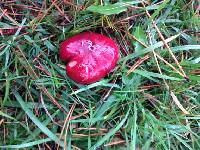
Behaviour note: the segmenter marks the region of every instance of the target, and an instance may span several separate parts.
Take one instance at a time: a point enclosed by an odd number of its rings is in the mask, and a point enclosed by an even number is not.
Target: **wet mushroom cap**
[[[83,32],[68,39],[61,43],[60,50],[60,56],[61,60],[67,62],[66,69],[67,75],[73,80],[78,83],[83,84],[88,84],[93,83],[99,80],[107,75],[110,71],[114,69],[119,58],[119,51],[118,47],[114,41],[110,38],[103,35],[92,32]]]

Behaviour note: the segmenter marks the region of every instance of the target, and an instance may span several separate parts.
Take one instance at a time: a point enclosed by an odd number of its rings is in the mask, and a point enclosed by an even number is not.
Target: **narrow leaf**
[[[0,146],[0,148],[6,149],[7,148],[20,149],[30,147],[41,144],[47,142],[51,141],[51,139],[50,138],[46,138],[46,139],[37,140],[32,142],[25,143],[16,145],[12,145]]]
[[[95,150],[100,146],[107,140],[117,132],[123,125],[127,119],[127,118],[129,114],[130,109],[129,109],[124,119],[114,128],[109,131],[111,132],[109,132],[103,137],[93,146],[89,149],[91,150]]]
[[[39,126],[37,127],[41,129],[40,130],[44,133],[51,139],[57,143],[59,140],[60,139],[45,126],[41,123],[41,122],[33,113],[26,105],[22,98],[16,90],[14,88],[13,93],[15,96],[18,102],[19,102],[22,107],[22,108],[29,117],[35,124],[35,125]],[[60,142],[60,145],[63,146],[63,142]]]
[[[133,34],[137,39],[145,44],[146,44],[147,41],[145,31],[141,28],[143,27],[140,26],[136,27],[136,28]],[[135,52],[137,52],[145,48],[145,47],[141,45],[138,41],[133,41],[133,45],[134,45]]]
[[[127,10],[127,8],[133,4],[137,4],[142,2],[140,1],[128,1],[126,2],[120,2],[113,4],[103,5],[105,6],[101,5],[92,5],[87,8],[88,11],[94,12],[105,15],[109,15],[118,14]]]
[[[96,111],[94,116],[96,117],[100,117],[103,116],[104,113],[110,108],[111,108],[111,105],[116,101],[116,97],[112,95],[103,103],[103,105],[99,107],[100,108],[96,110],[98,111]]]
[[[149,78],[150,77],[158,78],[172,80],[182,80],[180,78],[172,77],[165,75],[164,75],[157,73],[147,71],[141,70],[136,69],[135,71],[134,69],[134,73],[136,73]]]

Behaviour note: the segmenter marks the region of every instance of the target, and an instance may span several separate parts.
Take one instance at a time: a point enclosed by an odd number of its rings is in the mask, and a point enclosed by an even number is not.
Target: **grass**
[[[148,150],[152,149],[161,150],[165,149],[192,150],[200,149],[200,47],[200,17],[199,10],[200,2],[196,0],[186,1],[167,0],[163,1],[156,0],[149,2],[123,0],[119,1],[99,0],[75,0],[63,1],[59,0],[15,1],[2,0],[0,4],[0,27],[1,31],[0,44],[0,136],[0,148],[9,149],[72,149],[76,150],[117,149]],[[67,77],[65,70],[65,65],[59,58],[59,44],[68,37],[87,30],[107,35],[115,40],[120,48],[121,57],[115,70],[102,80],[86,86],[77,84]]]

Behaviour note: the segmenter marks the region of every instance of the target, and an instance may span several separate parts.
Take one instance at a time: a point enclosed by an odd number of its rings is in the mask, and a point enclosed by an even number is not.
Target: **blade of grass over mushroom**
[[[60,53],[59,55],[61,60],[68,62],[66,65],[66,70],[67,74],[71,79],[77,83],[85,85],[97,82],[98,81],[105,77],[108,73],[114,69],[119,58],[119,49],[117,45],[113,39],[109,38],[108,37],[101,34],[98,34],[94,32],[82,32],[63,41],[60,46]],[[74,55],[75,51],[80,51],[80,52],[76,54],[76,57],[69,57],[69,55]],[[79,45],[79,49],[73,49],[75,48],[74,47],[70,45]],[[87,62],[91,65],[86,65],[85,62]],[[91,50],[91,45],[94,49],[95,50]],[[88,42],[90,42],[89,46]],[[102,58],[104,58],[103,62]]]
[[[41,144],[51,141],[53,140],[50,138],[45,138],[47,139],[42,139],[31,142],[19,144],[17,145],[12,145],[0,146],[0,148],[6,149],[9,148],[16,149],[20,149],[24,148],[31,147]]]
[[[60,139],[45,126],[43,125],[39,119],[35,116],[31,110],[27,107],[22,98],[16,90],[14,88],[13,93],[15,96],[17,100],[20,104],[22,107],[22,108],[29,117],[35,124],[36,126],[37,124],[38,129],[39,127],[41,131],[49,137],[49,138],[57,143],[59,140]],[[60,145],[63,146],[63,144],[64,143],[60,142]]]

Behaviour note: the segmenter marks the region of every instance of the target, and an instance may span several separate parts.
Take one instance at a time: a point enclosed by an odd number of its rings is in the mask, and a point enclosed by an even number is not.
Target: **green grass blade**
[[[137,109],[136,102],[134,102],[134,113],[133,111],[134,115],[134,118],[132,127],[131,132],[131,145],[130,149],[133,150],[137,149],[136,148],[136,146],[137,142],[136,144],[137,138],[137,127],[138,129],[137,125],[138,127],[137,122],[137,117],[138,113],[137,115]]]
[[[104,100],[104,104],[103,102],[102,106],[100,106],[94,114],[94,117],[102,117],[105,112],[110,108],[111,108],[112,104],[116,101],[116,97],[111,95],[105,102]]]
[[[39,119],[35,116],[31,110],[27,107],[22,98],[16,90],[14,88],[13,93],[15,96],[17,100],[20,104],[22,108],[29,117],[35,124],[35,126],[36,124],[39,129],[51,139],[57,143],[59,140],[60,139],[45,126],[43,125]],[[60,142],[60,145],[63,146],[63,144],[64,143]]]
[[[171,131],[170,132],[171,134],[176,137],[176,139],[182,143],[182,144],[190,150],[194,150],[190,147],[191,146],[187,144],[187,142],[177,135],[175,132]]]
[[[50,138],[46,138],[46,139],[37,140],[32,142],[24,143],[16,145],[10,145],[0,146],[0,148],[5,149],[9,148],[14,149],[20,149],[29,147],[33,147],[33,146],[37,145],[51,141],[51,139]]]
[[[115,84],[112,84],[108,83],[108,80],[101,80],[101,81],[91,84],[87,86],[83,86],[85,87],[79,89],[79,90],[76,91],[71,93],[71,95],[74,95],[79,93],[90,89],[96,87],[101,86],[110,87],[114,87],[119,88],[119,86]]]
[[[2,116],[13,120],[18,121],[16,119],[11,116],[6,114],[0,110],[0,116]]]
[[[100,146],[112,136],[121,128],[127,119],[129,114],[130,109],[129,109],[125,116],[125,118],[114,128],[109,131],[111,132],[109,132],[98,141],[95,145],[90,148],[90,150],[95,150]]]
[[[182,79],[174,77],[169,77],[171,76],[164,75],[157,73],[147,71],[143,70],[135,69],[134,72],[135,73],[139,74],[150,79],[152,79],[152,77],[155,78],[157,78],[169,80],[174,80],[178,81],[182,80]]]
[[[87,8],[88,11],[94,12],[105,15],[109,15],[118,14],[127,10],[127,8],[133,4],[137,4],[142,2],[140,1],[129,1],[127,2],[118,2],[114,4],[102,5],[92,5]]]

